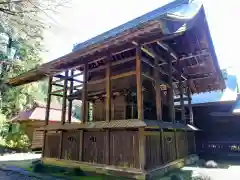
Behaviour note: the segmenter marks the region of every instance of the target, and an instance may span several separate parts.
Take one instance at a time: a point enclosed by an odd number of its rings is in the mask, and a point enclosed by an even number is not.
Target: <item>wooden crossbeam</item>
[[[79,85],[77,85],[72,88],[75,90],[80,90],[76,88],[83,87],[83,85],[81,84]],[[64,88],[63,89],[55,90],[57,91],[52,91],[52,93],[57,93],[65,91],[64,90]],[[67,87],[67,90],[70,90],[71,88],[72,87]],[[64,85],[62,86],[64,87]]]
[[[163,44],[159,41],[156,43],[167,52],[168,52],[171,57],[173,57],[174,60],[170,61],[173,63],[175,61],[179,60],[179,58],[177,54],[171,49],[172,48],[167,45]],[[179,70],[172,66],[173,69],[177,72],[181,71],[180,70],[179,68]],[[185,81],[187,78],[185,76],[181,75],[181,76]],[[167,64],[168,62],[162,58],[162,61],[165,61]]]
[[[163,62],[168,63],[167,61],[157,54],[154,50],[150,48],[145,46],[145,47],[142,48],[143,51],[155,59],[155,58]],[[176,68],[172,66],[173,70],[175,70],[177,73],[178,71]],[[169,73],[164,72],[164,74],[165,74],[169,76]],[[176,81],[178,80],[174,77],[172,78]]]
[[[127,62],[132,61],[136,58],[134,57],[128,57],[130,58],[126,58],[121,60],[116,60],[115,62],[111,63],[111,66],[114,66],[126,63]],[[93,72],[101,70],[106,68],[108,66],[106,65],[102,65],[104,66],[100,66],[96,68],[88,70],[90,71],[88,72]]]
[[[161,69],[159,66],[156,66],[149,62],[146,58],[142,57],[142,61],[147,64],[151,67],[155,69],[159,72],[168,76],[169,76],[169,74]],[[173,77],[174,80],[177,81],[177,79]]]

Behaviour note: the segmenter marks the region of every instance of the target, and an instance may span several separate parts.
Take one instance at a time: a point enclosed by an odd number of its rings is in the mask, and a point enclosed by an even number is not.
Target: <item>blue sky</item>
[[[71,51],[73,44],[79,43],[113,28],[130,20],[157,8],[171,1],[169,0],[149,0],[145,1],[133,0],[125,0],[117,1],[103,0],[99,1],[95,0],[82,1],[78,0],[73,0],[71,7],[62,9],[58,14],[51,16],[56,20],[54,21],[50,20],[53,25],[51,29],[45,32],[45,43],[49,52],[44,55],[45,61],[50,61]],[[240,0],[231,0],[225,1],[221,0],[194,0],[196,1],[203,2],[205,9],[213,41],[219,62],[221,68],[231,67],[230,71],[240,76],[240,71],[238,72],[240,61],[238,54],[240,50],[240,13],[239,9],[240,5]]]

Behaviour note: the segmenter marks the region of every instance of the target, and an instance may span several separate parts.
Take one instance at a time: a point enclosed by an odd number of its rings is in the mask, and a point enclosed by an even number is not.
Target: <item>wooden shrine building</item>
[[[237,81],[237,76],[229,74],[226,78],[225,83],[227,88],[223,91],[213,91],[215,92],[197,94],[192,96],[192,102],[194,117],[194,123],[201,131],[196,132],[196,145],[198,154],[206,158],[209,157],[226,158],[235,157],[233,158],[239,157],[240,147],[240,136],[239,132],[240,124],[239,108],[238,104],[240,99]]]
[[[38,129],[44,131],[43,162],[70,162],[111,169],[131,172],[136,175],[151,175],[164,165],[195,153],[194,132],[197,128],[193,126],[193,113],[191,103],[191,94],[216,90],[225,89],[225,84],[221,74],[209,31],[203,7],[199,4],[185,0],[176,0],[166,5],[80,44],[76,45],[71,53],[50,62],[44,64],[39,67],[17,77],[8,80],[8,85],[17,86],[36,81],[47,77],[49,80],[48,101],[50,105],[52,95],[62,97],[62,120],[60,125],[48,124],[49,104],[47,109],[45,124],[44,128]],[[71,123],[71,116],[66,116],[67,110],[71,111],[71,104],[74,99],[82,100],[82,123],[77,125]],[[174,100],[174,96],[180,96],[175,100],[180,102],[180,108],[174,108]],[[188,102],[187,109],[184,106],[184,94]]]

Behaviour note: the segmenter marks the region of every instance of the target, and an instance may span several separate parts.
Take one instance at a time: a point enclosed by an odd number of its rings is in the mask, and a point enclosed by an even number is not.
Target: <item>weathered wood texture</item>
[[[85,131],[83,137],[83,161],[86,162],[100,164],[108,164],[107,160],[109,152],[109,164],[118,166],[125,167],[139,168],[139,157],[138,130],[111,130],[109,134],[105,131]],[[80,159],[79,153],[80,145],[80,131],[72,131],[70,132],[63,132],[63,142],[62,159],[79,161]],[[58,149],[60,138],[60,133],[47,133],[46,150],[45,158],[46,157],[59,158],[59,153]],[[107,149],[107,143],[109,143],[110,151],[105,150]],[[110,141],[106,141],[109,135]]]
[[[110,164],[113,165],[124,166],[126,167],[139,168],[139,148],[138,131],[134,130],[125,130],[123,131],[119,130],[117,131],[111,131],[110,134],[111,139],[110,140]]]
[[[176,154],[174,132],[172,131],[145,131],[143,135],[145,139],[144,156],[140,158],[139,133],[138,129],[120,130],[109,130],[84,131],[82,136],[79,130],[63,132],[63,145],[61,159],[79,161],[98,164],[106,164],[120,167],[139,168],[144,165],[144,169],[152,169],[168,163],[177,159]],[[183,131],[177,133],[179,154],[179,158],[183,158],[190,154],[194,153],[193,149],[192,138],[193,134],[189,131],[187,134]],[[58,151],[60,139],[60,133],[47,133],[46,149],[44,157],[59,158],[59,151]],[[140,159],[144,157],[144,163],[142,165]],[[81,139],[83,137],[83,141],[81,144]]]
[[[188,148],[188,153],[190,154],[194,154],[195,152],[195,133],[193,132],[188,132],[187,134]]]
[[[43,146],[44,132],[40,131],[38,131],[34,130],[33,133],[33,137],[31,145],[31,149],[35,149],[40,148],[41,150]]]
[[[175,160],[176,158],[176,152],[175,143],[174,132],[163,132],[164,140],[164,153],[165,151],[163,158],[164,158],[164,162],[168,163]]]
[[[149,169],[154,168],[156,167],[164,164],[164,162],[162,158],[162,152],[163,150],[161,144],[161,132],[158,132],[158,135],[147,135],[146,138],[146,168]]]
[[[45,147],[43,156],[46,157],[59,158],[59,153],[60,137],[60,133],[53,133],[47,132],[46,135]]]
[[[63,132],[63,139],[62,156],[60,156],[64,159],[69,160],[75,160],[75,161],[79,160],[80,137],[80,132],[78,131],[71,131],[69,132]]]
[[[83,161],[85,162],[101,164],[106,164],[106,160],[107,156],[106,152],[107,134],[106,132],[96,131],[86,131],[85,133],[84,131],[83,149]]]
[[[183,158],[187,156],[188,154],[188,144],[187,137],[187,133],[183,131],[181,132],[177,131],[176,134],[177,143],[178,149],[178,154],[179,158]],[[190,152],[189,154],[191,154]]]

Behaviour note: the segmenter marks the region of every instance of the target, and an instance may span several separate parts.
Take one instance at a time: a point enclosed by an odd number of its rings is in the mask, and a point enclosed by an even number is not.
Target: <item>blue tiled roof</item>
[[[73,51],[83,49],[95,44],[101,43],[106,40],[117,36],[126,31],[129,30],[140,27],[149,21],[167,19],[174,19],[175,21],[175,25],[177,24],[177,20],[180,23],[182,27],[184,23],[184,27],[186,28],[190,25],[185,23],[185,21],[189,21],[190,20],[197,14],[200,9],[202,5],[203,4],[196,3],[191,0],[174,0],[166,5],[161,7],[146,14],[128,22],[102,34],[88,40],[82,43],[80,43],[74,46]],[[162,23],[163,28],[162,30],[164,34],[174,33],[174,30],[176,33],[176,27],[172,28],[173,27],[172,23],[171,25],[165,22]],[[179,31],[182,28],[178,27]]]
[[[198,104],[214,102],[227,101],[235,101],[237,97],[238,89],[237,77],[234,75],[228,75],[226,81],[225,79],[226,89],[222,91],[221,90],[210,92],[202,93],[198,94],[194,94],[192,97],[192,104]],[[178,101],[177,103],[176,101],[175,105],[179,105]]]

